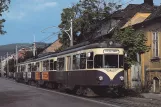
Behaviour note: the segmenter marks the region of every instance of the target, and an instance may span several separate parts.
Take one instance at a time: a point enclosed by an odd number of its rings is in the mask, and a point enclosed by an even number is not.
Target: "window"
[[[45,60],[47,61],[43,61],[43,71],[45,71],[49,70],[49,60]]]
[[[57,69],[60,70],[64,70],[64,58],[58,58]]]
[[[21,65],[21,72],[25,72],[25,65]]]
[[[76,55],[73,55],[73,66],[72,67],[74,71],[76,68]]]
[[[39,66],[40,68],[39,63],[40,62],[37,62],[36,65],[36,71],[40,71]]]
[[[158,45],[159,47],[158,43],[159,39],[158,34],[158,32],[153,32],[152,36],[153,44],[152,42],[153,46],[153,57],[158,57],[159,56]]]
[[[18,72],[22,72],[20,70],[20,66],[18,66]]]
[[[31,72],[31,64],[28,64],[28,72]]]
[[[92,52],[88,52],[90,53],[86,53],[88,54],[87,61],[87,68],[93,68],[93,57],[94,53]]]
[[[104,58],[105,63],[104,68],[119,68],[123,68],[123,55],[121,55],[118,57],[118,55],[105,55],[105,60]],[[118,63],[118,59],[119,57],[119,65]],[[119,66],[120,67],[118,67],[118,66]]]
[[[76,54],[78,55],[73,55],[73,70],[78,69],[80,69],[80,54]]]
[[[52,60],[50,60],[50,70],[54,70],[54,61]]]
[[[56,70],[57,62],[58,61],[54,61],[54,70]]]
[[[81,55],[80,53],[80,69],[86,69],[86,53],[82,53]]]
[[[94,68],[102,68],[103,66],[103,55],[96,55],[94,59]]]
[[[36,66],[33,62],[31,66],[31,71],[36,71]]]

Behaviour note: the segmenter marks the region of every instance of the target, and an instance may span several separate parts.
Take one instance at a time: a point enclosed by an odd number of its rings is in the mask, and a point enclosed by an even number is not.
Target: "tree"
[[[70,22],[69,22],[71,18],[74,19],[73,23],[73,27],[74,29],[73,34],[74,44],[77,44],[83,41],[86,41],[91,39],[92,38],[92,34],[98,27],[98,21],[104,20],[105,19],[109,20],[110,18],[111,13],[115,10],[117,10],[122,6],[115,4],[117,3],[110,3],[105,0],[81,0],[76,4],[74,4],[71,8],[67,8],[63,9],[63,11],[61,15],[61,21],[62,21],[60,25],[58,26],[62,29],[69,29],[70,27]],[[63,31],[59,34],[59,37],[60,41],[63,45],[62,44],[62,49],[69,47],[69,38],[67,34]]]
[[[137,55],[136,55],[138,52],[139,56],[141,54],[149,51],[150,47],[146,45],[147,39],[143,32],[141,31],[137,31],[130,26],[122,30],[118,29],[115,32],[113,36],[114,39],[118,42],[122,44],[124,48],[126,53],[127,53],[127,57],[125,58],[125,62],[127,65],[127,69],[137,62],[138,62],[137,59]]]
[[[74,20],[74,29],[73,33],[74,39],[74,44],[75,44],[88,40],[88,41],[92,40],[93,32],[94,32],[98,29],[99,25],[98,22],[104,20],[106,20],[106,22],[110,21],[112,18],[111,16],[114,11],[118,10],[121,6],[116,4],[117,3],[109,3],[104,0],[81,0],[76,4],[71,7],[72,8],[67,8],[63,9],[61,16],[62,23],[58,26],[63,29],[69,29],[70,25],[70,23],[69,22],[72,17]],[[125,52],[127,52],[128,55],[125,61],[127,65],[127,69],[132,65],[136,63],[137,61],[137,54],[140,54],[146,52],[151,48],[147,46],[146,47],[146,43],[147,39],[143,33],[144,32],[134,30],[132,27],[128,27],[124,29],[117,28],[114,32],[111,32],[110,35],[112,35],[105,39],[111,39],[111,38],[119,42],[124,46]],[[62,31],[59,35],[60,42],[63,44],[60,50],[65,48],[69,46],[69,38],[66,33]]]
[[[0,0],[0,16],[2,16],[2,13],[8,10],[9,7],[7,6],[10,4],[10,0]],[[5,19],[0,19],[0,34],[2,35],[6,33],[7,32],[3,30],[3,26],[4,28],[3,24],[5,21]]]

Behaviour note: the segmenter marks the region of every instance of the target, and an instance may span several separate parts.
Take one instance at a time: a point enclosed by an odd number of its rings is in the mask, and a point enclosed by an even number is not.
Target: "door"
[[[71,56],[67,56],[67,71],[70,71],[71,69]]]
[[[155,93],[159,93],[160,92],[159,83],[159,79],[156,77],[154,77],[153,80],[153,92]]]

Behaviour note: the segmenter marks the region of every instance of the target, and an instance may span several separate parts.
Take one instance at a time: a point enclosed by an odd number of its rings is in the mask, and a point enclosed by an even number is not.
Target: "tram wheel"
[[[62,84],[58,84],[58,90],[62,92],[66,91],[65,90]]]
[[[76,89],[76,95],[80,96],[83,95],[84,91],[82,87],[80,87]]]

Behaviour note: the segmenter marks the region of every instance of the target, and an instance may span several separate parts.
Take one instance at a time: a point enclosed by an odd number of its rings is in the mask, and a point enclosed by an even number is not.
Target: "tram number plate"
[[[119,52],[119,50],[116,50],[106,49],[102,52],[107,53],[109,53],[112,54],[110,53],[114,54],[118,54]]]

